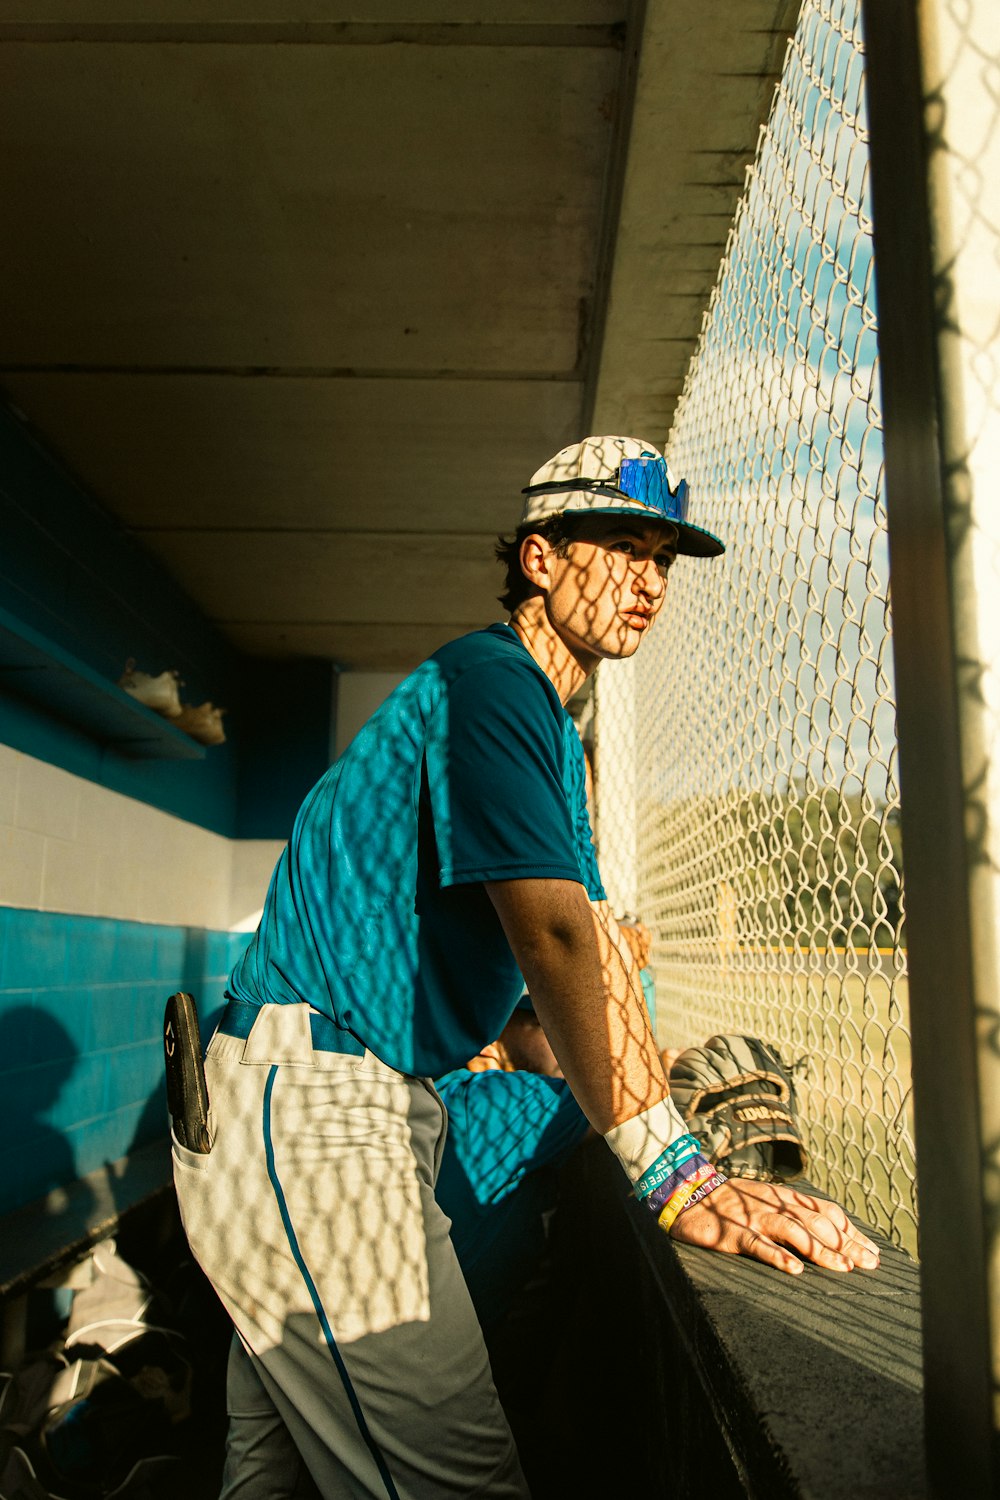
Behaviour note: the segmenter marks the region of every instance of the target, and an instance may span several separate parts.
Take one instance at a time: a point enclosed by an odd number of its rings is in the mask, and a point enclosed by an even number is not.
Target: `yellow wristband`
[[[671,1198],[658,1217],[658,1224],[664,1231],[668,1230],[700,1186],[698,1182],[685,1183]]]
[[[716,1187],[720,1186],[728,1179],[713,1167],[707,1176],[701,1175],[684,1184],[670,1199],[659,1216],[657,1222],[664,1231],[668,1231],[682,1211],[696,1198],[700,1200]]]

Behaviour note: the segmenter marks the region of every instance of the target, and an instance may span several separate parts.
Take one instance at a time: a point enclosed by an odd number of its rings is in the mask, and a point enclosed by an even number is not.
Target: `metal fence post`
[[[863,11],[868,65],[871,162],[896,666],[903,844],[907,886],[911,1015],[919,1192],[928,1463],[935,1493],[983,1497],[1000,1491],[996,1433],[1000,1378],[1000,960],[1000,518],[996,501],[1000,430],[1000,13],[994,0],[970,0],[962,7],[943,0],[866,0]]]

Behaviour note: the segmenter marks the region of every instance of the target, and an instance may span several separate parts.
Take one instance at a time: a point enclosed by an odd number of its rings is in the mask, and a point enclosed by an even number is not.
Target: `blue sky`
[[[688,579],[680,609],[692,620],[703,610],[706,639],[717,650],[719,609],[738,624],[739,639],[723,644],[729,669],[719,676],[717,709],[722,723],[732,726],[716,772],[718,779],[775,786],[807,773],[820,783],[843,782],[849,793],[865,783],[877,801],[885,796],[895,741],[894,690],[886,604],[889,564],[881,494],[882,448],[863,57],[816,6],[805,6],[799,48],[775,102],[762,152],[741,206],[693,368],[696,374],[678,415],[670,447],[672,466],[692,482],[692,518],[727,538],[729,579],[708,600],[697,594],[703,580]],[[766,735],[747,746],[745,699],[773,695]],[[849,29],[857,10],[852,0],[839,7]]]

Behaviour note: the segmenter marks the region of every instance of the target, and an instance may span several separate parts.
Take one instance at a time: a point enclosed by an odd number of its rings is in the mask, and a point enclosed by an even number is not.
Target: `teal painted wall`
[[[228,703],[239,686],[239,660],[154,559],[147,554],[44,452],[11,414],[0,407],[0,601],[6,609],[116,683],[129,655],[153,673],[176,666],[185,678],[187,701]],[[0,732],[5,743],[106,786],[223,833],[232,833],[236,823],[237,765],[235,743],[218,747],[202,762],[139,762],[109,752],[63,723],[8,695],[0,703]]]
[[[208,697],[227,706],[227,743],[194,762],[130,760],[101,745],[57,715],[15,696],[15,675],[0,678],[0,744],[228,838],[286,839],[301,799],[328,766],[334,674],[329,662],[259,662],[236,652],[159,565],[78,485],[9,412],[0,407],[0,606],[113,682],[130,656],[152,673],[175,666],[185,679],[184,697],[195,704]],[[0,907],[0,1213],[32,1200],[165,1133],[166,1123],[160,1031],[165,997],[180,987],[194,992],[206,1025],[218,1010],[227,974],[249,938],[205,929]],[[143,850],[143,860],[156,859],[154,847]]]
[[[37,1198],[164,1134],[166,1121],[161,1029],[166,996],[180,988],[194,992],[206,1036],[220,1008],[227,976],[250,936],[0,907],[0,1214]]]

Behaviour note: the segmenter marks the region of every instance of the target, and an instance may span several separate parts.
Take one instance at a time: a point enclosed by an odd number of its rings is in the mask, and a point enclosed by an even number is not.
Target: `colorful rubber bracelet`
[[[662,1211],[658,1219],[658,1224],[665,1232],[669,1230],[681,1212],[699,1202],[728,1180],[724,1174],[715,1171],[706,1182],[687,1186],[674,1195]]]
[[[688,1132],[665,1149],[634,1186],[634,1191],[637,1197],[644,1198],[666,1181],[672,1172],[691,1156],[701,1152],[701,1145],[697,1138]]]
[[[643,1177],[665,1150],[689,1132],[686,1123],[668,1096],[639,1114],[606,1131],[604,1139],[617,1156],[630,1181],[634,1184]]]
[[[661,1200],[659,1211],[661,1213],[675,1198],[699,1187],[713,1176],[716,1169],[710,1161],[698,1167],[690,1176],[680,1182],[669,1196]]]
[[[701,1154],[700,1143],[694,1142],[668,1157],[663,1157],[634,1186],[633,1191],[636,1197],[642,1200],[658,1189],[683,1165],[692,1158]]]
[[[716,1173],[713,1177],[698,1186],[697,1190],[688,1201],[681,1212],[686,1212],[692,1207],[729,1180],[724,1173]]]
[[[696,1152],[684,1160],[667,1178],[642,1200],[649,1208],[654,1208],[654,1198],[662,1209],[675,1190],[706,1166],[707,1159],[701,1152]]]
[[[655,1213],[662,1211],[676,1190],[686,1182],[696,1177],[703,1181],[715,1170],[710,1160],[699,1153],[688,1160],[672,1174],[670,1178],[643,1200],[645,1206]]]
[[[658,1217],[658,1224],[663,1230],[668,1230],[681,1211],[687,1206],[691,1199],[698,1190],[701,1184],[697,1183],[685,1184],[672,1195]]]

